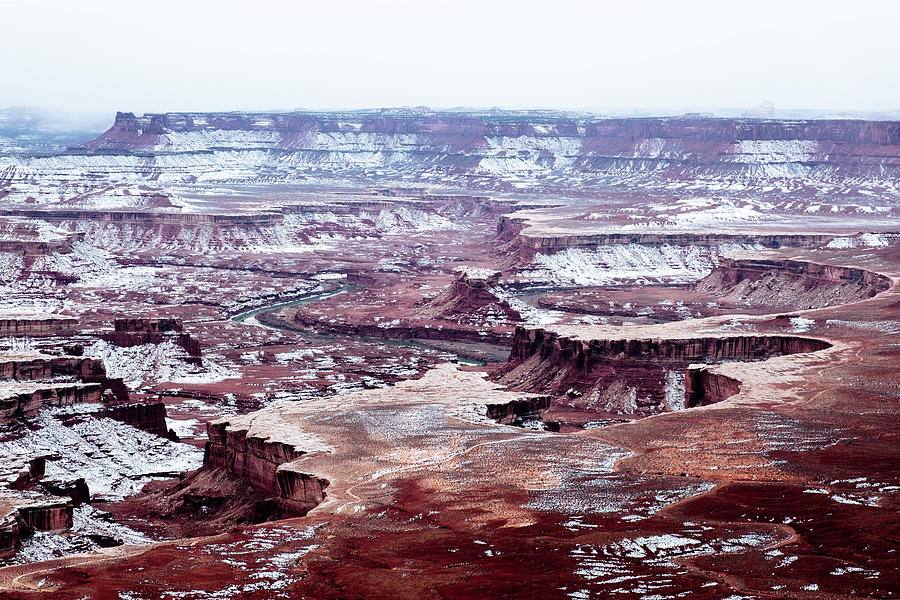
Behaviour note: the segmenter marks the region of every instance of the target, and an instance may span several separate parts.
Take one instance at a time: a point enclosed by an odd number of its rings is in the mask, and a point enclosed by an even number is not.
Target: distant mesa
[[[775,118],[775,106],[772,101],[766,100],[755,106],[747,109],[742,113],[742,117],[747,118],[753,118],[770,119]]]

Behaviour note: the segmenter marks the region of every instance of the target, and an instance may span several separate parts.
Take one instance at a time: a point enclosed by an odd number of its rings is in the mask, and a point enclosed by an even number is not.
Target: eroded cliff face
[[[148,344],[160,344],[166,341],[170,341],[187,352],[186,362],[197,365],[202,364],[201,347],[199,341],[183,331],[183,325],[181,319],[175,318],[120,318],[114,320],[114,331],[101,334],[102,339],[121,347],[130,347]]]
[[[705,366],[689,366],[685,375],[685,408],[708,405],[723,401],[740,392],[741,382],[736,379],[720,374],[712,372]]]
[[[814,233],[791,233],[782,231],[730,232],[726,223],[720,224],[721,232],[714,227],[704,232],[682,231],[617,231],[617,226],[602,223],[585,227],[583,220],[576,220],[568,223],[571,233],[542,231],[541,227],[532,227],[528,216],[514,215],[500,215],[497,227],[497,239],[505,243],[504,250],[516,258],[510,266],[528,265],[538,254],[550,255],[570,249],[590,251],[617,245],[637,245],[656,248],[668,246],[679,248],[713,248],[725,245],[771,248],[811,248],[827,244],[835,238],[834,234]]]
[[[68,406],[79,403],[96,403],[101,401],[102,395],[102,386],[97,384],[65,383],[61,384],[28,382],[10,386],[4,386],[0,395],[0,423],[23,417],[34,417],[44,406]]]
[[[468,268],[456,270],[454,279],[449,288],[435,297],[422,302],[419,306],[422,315],[440,319],[455,320],[470,320],[473,315],[485,314],[515,322],[521,321],[521,316],[504,300],[498,298],[491,289],[499,284],[501,273],[488,269],[477,269]]]
[[[703,118],[633,118],[605,119],[522,112],[499,116],[482,113],[379,112],[361,113],[177,113],[136,115],[120,112],[111,128],[96,139],[71,149],[80,153],[205,152],[217,149],[261,150],[293,153],[295,162],[360,163],[356,155],[365,152],[386,164],[400,160],[442,167],[463,174],[482,170],[549,169],[602,173],[663,172],[682,177],[699,174],[738,176],[776,176],[787,173],[813,173],[881,177],[897,170],[900,160],[900,125],[893,122],[872,122],[848,120],[779,121]]]
[[[306,513],[324,500],[325,490],[329,483],[326,479],[300,471],[290,463],[307,453],[288,443],[271,440],[267,437],[250,434],[250,426],[232,425],[227,419],[208,423],[207,428],[209,439],[206,445],[204,460],[204,469],[222,469],[247,482],[257,490],[274,496],[282,505],[282,511],[301,515]]]
[[[4,458],[0,482],[0,558],[8,557],[14,553],[20,538],[34,530],[52,531],[71,528],[73,520],[73,508],[82,501],[81,497],[71,497],[69,490],[84,487],[84,481],[66,482],[43,482],[46,460],[45,456],[16,456]]]
[[[0,318],[0,335],[16,337],[21,336],[40,337],[69,334],[73,331],[78,321],[76,318],[36,315],[30,316]]]
[[[7,381],[0,383],[0,421],[8,421],[19,418],[35,416],[43,406],[64,406],[85,402],[100,402],[104,390],[116,388],[122,382],[108,379],[103,362],[95,359],[67,356],[60,357],[31,352],[17,354],[8,354],[0,358],[0,379]]]
[[[685,372],[691,363],[712,363],[725,360],[752,361],[782,355],[818,351],[832,346],[827,342],[813,338],[779,335],[750,335],[669,339],[599,339],[583,340],[565,336],[553,331],[517,327],[509,362],[492,375],[495,380],[516,389],[550,394],[582,409],[631,414],[643,414],[684,407],[700,400],[686,394]]]
[[[550,407],[551,397],[544,395],[537,395],[499,404],[487,404],[486,416],[502,424],[518,424],[531,419],[539,419],[542,412]]]
[[[778,306],[797,308],[818,308],[857,301],[869,298],[892,287],[891,281],[888,277],[863,269],[792,260],[758,260],[721,258],[718,267],[709,275],[695,284],[694,289],[700,292],[732,297],[737,301],[755,305]]]
[[[108,377],[104,363],[100,359],[77,356],[55,356],[34,352],[10,353],[0,357],[0,381],[0,400],[0,422],[36,416],[43,407],[66,406],[83,403],[104,404],[102,415],[162,436],[168,436],[165,405],[161,402],[132,402],[127,387],[122,379]]]

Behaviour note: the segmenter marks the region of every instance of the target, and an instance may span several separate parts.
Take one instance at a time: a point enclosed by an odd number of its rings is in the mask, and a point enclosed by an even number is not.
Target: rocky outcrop
[[[521,316],[504,300],[500,300],[490,289],[498,284],[502,273],[488,269],[465,268],[454,271],[455,279],[447,289],[435,297],[425,300],[417,305],[422,315],[433,318],[457,321],[461,318],[470,319],[473,314],[489,313],[496,318],[501,317],[514,322],[521,322]]]
[[[7,557],[15,552],[19,539],[33,530],[64,530],[72,527],[73,508],[82,502],[87,495],[87,488],[83,479],[67,483],[51,481],[43,481],[46,458],[42,456],[4,456],[0,462],[2,469],[0,473],[0,557]]]
[[[141,403],[127,403],[110,406],[99,412],[98,416],[108,417],[151,433],[165,437],[171,437],[166,420],[167,413],[165,404],[161,402],[143,402]]]
[[[758,260],[721,258],[718,267],[709,275],[695,284],[694,289],[700,292],[721,296],[729,296],[738,301],[754,305],[781,306],[796,308],[819,308],[839,304],[844,304],[869,298],[892,287],[891,280],[887,277],[864,269],[792,260]]]
[[[780,177],[794,170],[821,176],[891,177],[900,166],[900,123],[847,120],[780,121],[755,119],[683,118],[624,118],[608,119],[549,112],[459,113],[399,110],[394,111],[259,113],[176,113],[136,115],[118,112],[114,125],[96,139],[69,150],[73,153],[188,153],[213,152],[226,143],[227,136],[213,136],[218,146],[197,147],[198,136],[189,134],[206,131],[241,132],[239,150],[270,151],[275,157],[294,152],[301,163],[353,164],[355,155],[365,151],[370,167],[372,156],[381,157],[394,168],[403,160],[421,168],[422,164],[459,174],[479,173],[485,159],[490,159],[492,167],[532,165],[568,172],[613,173],[660,173],[678,176]]]
[[[667,394],[671,392],[672,373],[683,373],[691,363],[712,363],[724,360],[762,360],[773,356],[817,351],[830,347],[829,343],[818,339],[779,335],[753,335],[664,339],[599,339],[583,340],[540,329],[529,329],[518,327],[516,331],[508,364],[492,374],[494,379],[515,389],[552,394],[558,397],[578,398],[583,408],[602,408],[607,411],[632,413],[655,412],[667,407]]]
[[[128,401],[128,390],[121,379],[108,377],[102,360],[75,356],[52,356],[39,353],[31,353],[15,354],[11,353],[0,357],[0,379],[19,381],[52,380],[66,379],[79,380],[83,383],[93,383],[100,384],[100,393],[109,388],[119,401]]]
[[[257,490],[272,494],[282,503],[296,510],[296,514],[304,514],[324,500],[325,490],[329,483],[326,479],[300,471],[288,464],[307,454],[293,445],[249,434],[249,427],[233,426],[226,419],[207,423],[208,440],[205,448],[204,469],[223,469],[237,477],[246,481]]]
[[[71,334],[78,322],[76,318],[51,315],[21,315],[0,318],[0,336],[11,336],[16,337],[21,336],[40,337]]]
[[[198,365],[202,363],[202,359],[200,343],[188,333],[184,333],[181,319],[173,318],[121,318],[114,320],[114,331],[101,334],[102,338],[111,343],[123,347],[130,347],[147,344],[160,344],[166,341],[171,341],[176,345],[182,348],[187,354],[186,362]]]
[[[121,150],[156,143],[159,135],[149,132],[149,121],[146,126],[148,131],[142,132],[145,127],[133,112],[117,112],[112,127],[96,139],[84,144],[83,149],[97,151]]]
[[[69,501],[52,501],[39,505],[33,505],[25,507],[19,510],[19,515],[25,526],[31,529],[48,531],[68,529],[72,527],[73,517],[73,504]]]
[[[94,383],[90,384],[76,383],[60,384],[25,382],[27,383],[0,384],[0,423],[23,417],[34,417],[44,406],[68,406],[79,403],[96,403],[101,401],[102,395],[102,385]]]
[[[66,356],[58,357],[32,352],[19,354],[10,353],[0,357],[0,379],[7,379],[20,381],[50,379],[57,377],[69,376],[80,378],[86,381],[104,377],[106,373],[102,360],[90,358]]]
[[[706,366],[691,365],[686,371],[685,378],[685,408],[708,405],[723,401],[739,392],[741,385],[740,381],[730,377],[710,371]]]
[[[536,395],[501,404],[487,404],[486,416],[502,424],[515,424],[530,419],[539,419],[543,411],[549,408],[551,403],[551,397],[546,395]]]
[[[105,408],[98,414],[162,436],[169,436],[166,421],[166,408],[163,402],[132,402],[127,388],[121,378],[108,378],[102,360],[77,356],[53,356],[33,353],[8,354],[0,358],[0,381],[0,400],[0,422],[26,417],[34,417],[44,406],[67,406],[80,403],[104,404]]]
[[[82,232],[74,232],[66,234],[58,239],[48,240],[26,239],[0,239],[0,252],[9,253],[32,257],[37,256],[48,256],[52,254],[68,254],[72,252],[72,247],[75,242],[82,241],[86,235]]]
[[[181,318],[118,318],[114,320],[114,330],[117,332],[179,332],[183,331],[183,326]]]
[[[770,248],[793,247],[816,247],[826,244],[834,239],[834,235],[817,233],[766,232],[754,233],[708,232],[625,232],[609,230],[580,234],[556,234],[544,233],[528,228],[528,218],[522,216],[500,215],[497,227],[497,239],[506,243],[506,252],[518,254],[518,260],[527,265],[538,253],[547,255],[570,249],[581,249],[590,250],[605,246],[621,244],[638,244],[648,246],[718,246],[724,244],[738,244]]]
[[[550,254],[570,248],[578,248],[589,249],[607,245],[622,244],[637,244],[653,246],[669,245],[678,246],[715,246],[727,243],[763,246],[767,248],[794,247],[816,247],[827,243],[833,239],[834,235],[818,234],[775,233],[743,234],[721,233],[626,233],[607,232],[582,235],[545,235],[521,233],[522,252],[533,254],[539,252],[545,254]]]
[[[91,211],[58,209],[40,210],[22,210],[5,210],[6,215],[57,221],[81,220],[107,222],[165,224],[208,224],[222,226],[262,225],[282,222],[283,214],[272,212],[265,212],[241,214],[181,213],[176,211],[162,212],[114,211]]]
[[[585,340],[563,336],[553,331],[517,327],[510,357],[510,364],[524,361],[535,355],[560,366],[572,362],[578,369],[589,369],[594,360],[623,360],[627,359],[660,361],[664,360],[698,362],[713,362],[721,360],[761,360],[772,356],[822,350],[831,346],[828,342],[812,338],[778,335],[755,335],[704,337],[677,339],[607,339]]]

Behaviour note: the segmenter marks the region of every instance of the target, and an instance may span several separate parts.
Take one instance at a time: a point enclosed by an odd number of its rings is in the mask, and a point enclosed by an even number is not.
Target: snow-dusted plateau
[[[118,114],[106,132],[0,127],[0,598],[124,600],[234,598],[633,598],[897,598],[900,592],[900,123],[853,120],[789,121],[701,117],[607,119],[585,113],[398,110],[330,112]]]

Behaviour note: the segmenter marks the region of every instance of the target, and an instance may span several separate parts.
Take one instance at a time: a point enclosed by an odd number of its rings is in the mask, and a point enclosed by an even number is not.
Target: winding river
[[[230,320],[242,324],[255,326],[278,331],[285,331],[311,339],[333,340],[337,336],[316,333],[307,331],[263,323],[256,319],[257,315],[282,308],[301,305],[319,301],[348,292],[356,288],[355,285],[344,283],[337,289],[312,295],[286,302],[280,302],[245,311],[232,316]],[[355,336],[355,339],[388,345],[412,347],[425,350],[437,350],[428,345],[411,340],[381,337],[361,336]],[[485,365],[484,361],[464,357],[445,350],[438,350],[454,357],[454,360],[460,364],[475,365]]]

